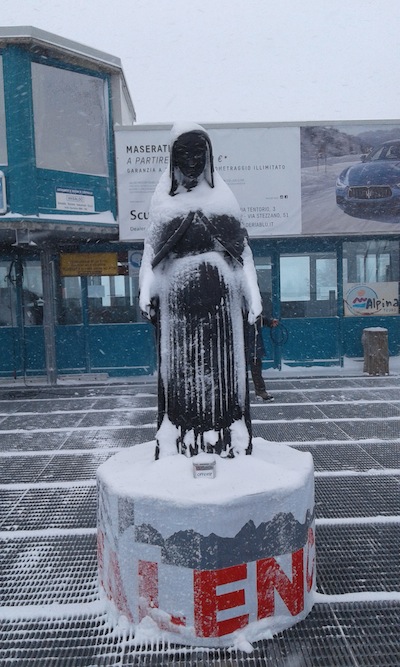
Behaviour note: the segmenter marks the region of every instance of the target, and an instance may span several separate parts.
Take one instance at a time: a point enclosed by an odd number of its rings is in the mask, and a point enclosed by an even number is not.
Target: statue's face
[[[174,148],[174,157],[176,166],[179,168],[183,175],[191,179],[195,179],[199,177],[204,170],[206,163],[206,156],[207,146],[203,137],[195,137],[192,135],[180,138],[177,141]]]

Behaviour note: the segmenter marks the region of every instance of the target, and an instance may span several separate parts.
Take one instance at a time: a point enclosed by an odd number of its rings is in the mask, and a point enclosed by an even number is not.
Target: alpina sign
[[[398,315],[399,311],[398,286],[398,282],[382,282],[380,283],[370,283],[366,284],[350,283],[344,285],[344,296],[345,316]]]

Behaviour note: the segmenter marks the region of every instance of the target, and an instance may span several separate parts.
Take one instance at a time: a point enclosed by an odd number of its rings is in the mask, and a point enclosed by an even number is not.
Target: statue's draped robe
[[[179,452],[192,456],[204,451],[231,457],[251,453],[251,423],[249,413],[247,370],[244,337],[244,319],[253,324],[263,309],[252,254],[248,243],[246,230],[241,226],[241,213],[239,205],[231,190],[218,173],[214,172],[211,141],[204,128],[192,123],[173,126],[171,133],[169,166],[162,175],[151,200],[149,222],[139,277],[141,310],[156,324],[159,361],[159,403],[156,458]]]
[[[158,337],[159,370],[157,456],[163,447],[163,439],[174,439],[178,452],[194,455],[200,451],[213,452],[226,456],[234,456],[236,452],[251,453],[251,423],[249,413],[247,375],[244,339],[244,298],[242,253],[247,242],[247,234],[236,217],[229,215],[205,216],[200,209],[174,218],[160,228],[152,240],[154,254],[153,267],[158,287],[157,329]]]

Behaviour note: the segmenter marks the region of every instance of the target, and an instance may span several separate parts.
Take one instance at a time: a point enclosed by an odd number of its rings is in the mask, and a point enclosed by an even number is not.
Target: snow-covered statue
[[[171,135],[170,168],[162,175],[151,202],[148,234],[145,244],[140,274],[140,308],[157,326],[159,363],[158,418],[156,458],[175,453],[193,456],[203,451],[227,457],[251,453],[251,431],[244,332],[244,320],[254,323],[262,310],[261,301],[253,259],[245,228],[241,224],[240,208],[232,192],[213,168],[212,146],[208,135],[202,127],[194,124],[173,126]]]

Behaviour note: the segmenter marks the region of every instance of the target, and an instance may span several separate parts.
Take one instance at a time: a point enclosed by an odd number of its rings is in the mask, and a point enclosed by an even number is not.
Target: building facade
[[[153,370],[151,328],[145,325],[132,334],[132,323],[137,320],[137,279],[129,277],[128,264],[128,246],[119,243],[115,173],[115,153],[113,128],[116,124],[128,126],[134,122],[135,114],[119,59],[31,27],[0,29],[0,337],[2,353],[0,357],[0,377],[47,375],[51,383],[62,373],[111,372],[125,374],[142,372],[143,357],[149,358]],[[122,353],[116,353],[115,340]]]
[[[117,172],[132,155],[118,154],[117,138],[135,126],[135,112],[118,58],[30,27],[0,29],[0,345],[0,378],[45,376],[51,384],[64,375],[100,373],[116,376],[151,374],[157,369],[153,327],[142,319],[138,306],[138,275],[144,236],[129,237],[119,231],[126,218],[141,215],[145,222],[146,213],[135,213],[118,183]],[[264,329],[266,348],[265,366],[342,364],[344,357],[363,357],[361,334],[366,326],[388,328],[390,355],[400,354],[399,299],[399,239],[396,215],[371,226],[354,224],[358,217],[345,216],[342,228],[328,227],[322,232],[318,222],[324,218],[323,209],[315,213],[316,225],[296,232],[257,236],[257,227],[249,234],[267,315],[279,318],[282,325],[275,330]],[[314,139],[309,141],[307,126],[303,127],[302,188],[312,202],[318,201],[337,160],[314,124]],[[341,192],[338,174],[334,207],[339,211]],[[363,196],[375,195],[369,185]],[[351,154],[361,147],[345,147]],[[225,175],[217,155],[216,166]]]

